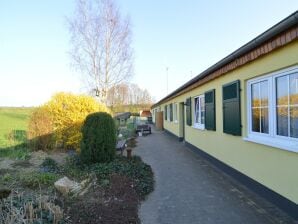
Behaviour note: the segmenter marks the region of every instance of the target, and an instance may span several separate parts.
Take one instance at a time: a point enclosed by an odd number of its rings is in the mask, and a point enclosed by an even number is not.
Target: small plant
[[[61,168],[61,173],[63,173],[63,175],[73,178],[80,181],[84,179],[85,179],[86,176],[88,176],[88,172],[86,170],[84,165],[81,161],[80,156],[79,156],[76,154],[69,156],[68,158],[67,156],[66,162]]]
[[[26,143],[27,139],[27,134],[25,130],[11,130],[7,135],[6,137],[9,142],[9,145],[14,146],[18,144],[22,144]]]
[[[57,174],[51,173],[45,173],[35,172],[36,171],[24,174],[23,173],[20,177],[20,180],[24,186],[35,189],[36,188],[37,188],[40,186],[49,186],[53,185],[55,181],[57,181],[59,177]]]
[[[83,125],[82,130],[81,153],[81,158],[84,163],[109,162],[113,160],[115,156],[116,138],[116,133],[115,124],[113,118],[107,113],[103,112],[99,112],[88,115]]]
[[[66,158],[66,162],[65,165],[69,167],[78,167],[83,166],[81,159],[81,157],[77,154],[71,154],[70,156]]]
[[[44,172],[59,173],[60,169],[60,168],[57,162],[51,158],[49,157],[47,157],[47,159],[46,157],[40,166],[41,170]]]
[[[2,176],[2,181],[4,182],[8,182],[12,180],[12,178],[11,174],[7,173]]]

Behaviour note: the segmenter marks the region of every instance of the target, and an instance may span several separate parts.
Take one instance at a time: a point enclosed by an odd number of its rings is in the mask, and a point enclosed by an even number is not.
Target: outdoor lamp
[[[98,98],[100,93],[100,92],[98,88],[96,88],[95,90],[95,94]]]

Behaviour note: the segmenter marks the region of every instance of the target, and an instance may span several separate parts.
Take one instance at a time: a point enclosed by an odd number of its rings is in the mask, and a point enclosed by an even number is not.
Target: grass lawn
[[[24,139],[26,132],[29,118],[33,108],[16,108],[4,107],[0,107],[0,149],[1,149],[13,146],[21,143],[25,140]],[[13,132],[18,136],[15,136],[14,140],[10,140],[8,139],[8,135]]]

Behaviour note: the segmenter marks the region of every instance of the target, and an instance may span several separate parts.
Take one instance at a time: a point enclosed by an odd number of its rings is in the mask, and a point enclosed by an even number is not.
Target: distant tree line
[[[107,106],[114,112],[127,112],[125,111],[134,112],[138,112],[143,109],[149,109],[151,105],[152,105],[154,101],[148,90],[144,89],[141,89],[138,85],[130,83],[124,83],[117,85],[109,89],[107,96]]]

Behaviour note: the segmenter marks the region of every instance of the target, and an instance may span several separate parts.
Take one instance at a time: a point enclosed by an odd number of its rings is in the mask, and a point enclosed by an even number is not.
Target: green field
[[[0,149],[1,149],[14,146],[19,144],[25,141],[26,133],[28,122],[30,115],[32,112],[33,108],[16,108],[4,107],[0,107]]]

